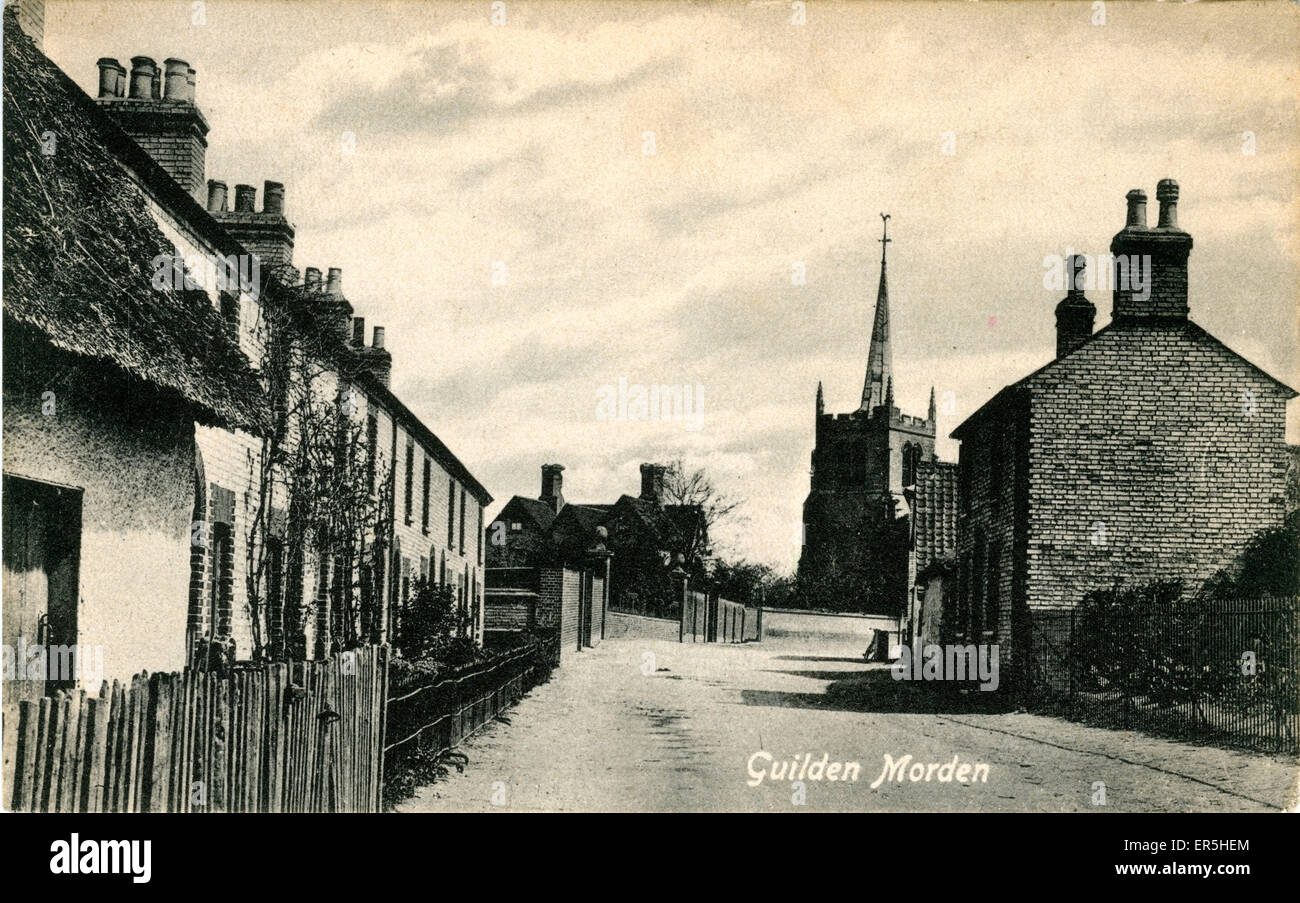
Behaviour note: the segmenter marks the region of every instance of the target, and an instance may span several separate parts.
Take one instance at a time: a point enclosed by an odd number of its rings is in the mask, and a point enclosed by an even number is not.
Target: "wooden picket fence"
[[[337,654],[326,660],[237,667],[227,675],[188,669],[179,673],[138,674],[127,685],[106,681],[97,697],[78,690],[18,704],[16,746],[4,774],[10,808],[17,811],[72,812],[376,812],[382,800],[384,728],[387,707],[388,647],[374,646]]]

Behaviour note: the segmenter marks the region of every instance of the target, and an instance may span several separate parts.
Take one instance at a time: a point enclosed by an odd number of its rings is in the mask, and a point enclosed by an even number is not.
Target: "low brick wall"
[[[675,619],[662,619],[616,611],[611,609],[606,614],[606,639],[622,637],[631,637],[664,640],[677,642],[679,638],[680,622]]]

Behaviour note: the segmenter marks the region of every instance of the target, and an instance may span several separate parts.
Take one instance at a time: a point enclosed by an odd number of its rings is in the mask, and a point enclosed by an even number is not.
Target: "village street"
[[[469,759],[466,769],[422,790],[399,811],[1274,811],[1286,808],[1295,767],[1280,758],[1217,750],[1025,714],[948,714],[847,710],[824,693],[832,682],[857,679],[867,670],[857,638],[785,636],[745,645],[691,644],[627,637],[606,640],[596,649],[569,656],[547,684],[535,688],[503,721],[491,724],[460,747]],[[769,752],[776,763],[796,757],[861,763],[857,781],[803,780],[803,807],[788,778],[749,786],[748,762],[759,751]],[[886,754],[922,763],[988,763],[987,783],[925,781],[889,780],[873,790]],[[1105,805],[1094,805],[1095,781],[1105,783]],[[772,766],[756,759],[754,769]]]

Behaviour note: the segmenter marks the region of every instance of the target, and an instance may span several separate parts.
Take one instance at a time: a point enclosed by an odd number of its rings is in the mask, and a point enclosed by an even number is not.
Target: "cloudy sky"
[[[1104,251],[1123,222],[1125,191],[1140,186],[1151,196],[1163,176],[1181,182],[1180,224],[1193,235],[1191,306],[1194,320],[1283,381],[1300,386],[1297,340],[1300,7],[1295,4],[809,4],[800,26],[789,3],[504,3],[505,24],[493,24],[494,3],[50,2],[45,51],[93,94],[98,56],[183,57],[197,70],[197,98],[210,123],[207,176],[235,182],[284,181],[299,266],[342,266],[345,293],[370,324],[386,326],[396,389],[498,497],[538,494],[540,463],[562,462],[570,501],[608,501],[638,488],[638,462],[685,457],[743,502],[742,519],[719,531],[725,550],[790,569],[796,561],[818,378],[832,412],[858,407],[879,265],[880,211],[892,214],[889,266],[897,401],[906,413],[923,414],[931,385],[949,403],[938,424],[944,436],[999,388],[1050,359],[1054,345],[1053,309],[1061,294],[1043,288],[1044,256]],[[703,387],[699,421],[636,422],[598,417],[598,400],[619,383]],[[1300,402],[1291,404],[1289,442],[1300,441]],[[1109,318],[1109,293],[1094,293],[1099,327]]]

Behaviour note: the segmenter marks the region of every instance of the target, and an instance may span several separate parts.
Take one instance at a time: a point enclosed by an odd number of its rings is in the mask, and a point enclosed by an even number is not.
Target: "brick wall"
[[[1190,590],[1231,562],[1259,531],[1281,525],[1287,450],[1284,441],[1285,405],[1290,393],[1190,323],[1149,322],[1110,327],[1070,355],[1007,391],[992,409],[961,427],[958,621],[968,629],[988,627],[975,619],[986,608],[994,567],[1000,604],[996,635],[1005,668],[1015,664],[1019,651],[1044,640],[1033,612],[1073,608],[1091,590],[1161,578],[1182,578]]]
[[[963,438],[959,463],[959,484],[957,606],[955,630],[967,642],[983,642],[1010,637],[1012,604],[1017,578],[1018,547],[1017,514],[1022,508],[1026,482],[1024,449],[1028,444],[1027,421],[1022,399],[1011,395],[997,417],[988,419]]]
[[[524,631],[530,629],[532,625],[533,613],[537,604],[537,595],[530,593],[495,593],[488,591],[485,597],[484,631]]]
[[[1035,606],[1072,606],[1085,592],[1123,580],[1135,582],[1158,577],[1179,577],[1195,585],[1232,561],[1256,532],[1282,523],[1286,458],[1284,439],[1286,393],[1270,379],[1192,327],[1134,327],[1101,333],[1068,360],[1069,365],[1051,369],[1034,380],[1030,417],[1028,603]]]

